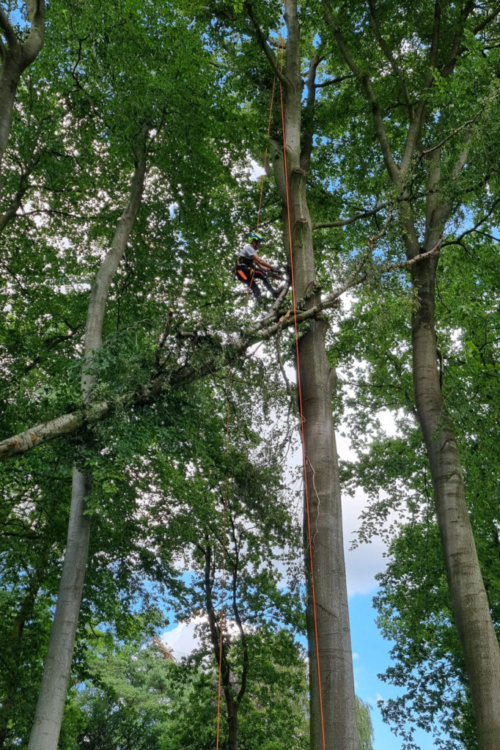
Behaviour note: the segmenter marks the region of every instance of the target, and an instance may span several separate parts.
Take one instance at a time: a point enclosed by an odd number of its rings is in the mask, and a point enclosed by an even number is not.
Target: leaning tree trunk
[[[327,360],[325,345],[327,322],[317,319],[310,323],[299,343],[298,377],[301,384],[304,433],[304,456],[309,494],[310,514],[305,507],[304,534],[306,542],[306,569],[309,595],[307,617],[310,670],[311,718],[311,750],[359,750],[358,738],[343,538],[339,472],[332,412],[332,392],[336,377]],[[296,0],[288,0],[285,15],[288,32],[286,51],[285,81],[283,85],[287,165],[293,251],[293,270],[296,300],[305,299],[305,307],[319,303],[319,292],[316,288],[316,281],[311,219],[307,203],[306,188],[307,175],[300,165],[301,137],[302,84],[300,61],[300,36]],[[284,176],[283,151],[274,154],[274,173],[283,204],[287,209],[287,194]],[[309,523],[311,530],[316,605],[314,613],[312,601],[312,578],[310,574]],[[285,244],[290,244],[289,231],[285,228]],[[321,706],[323,710],[324,742],[321,715]],[[321,677],[319,683],[317,652]],[[319,641],[316,645],[316,627]]]
[[[90,536],[90,516],[86,515],[86,501],[91,489],[91,477],[85,470],[74,467],[68,538],[56,608],[37,706],[29,744],[29,750],[56,750],[60,732],[71,668],[88,555]],[[144,130],[137,154],[137,160],[128,203],[118,223],[111,247],[103,261],[93,286],[89,303],[85,335],[85,363],[91,363],[95,351],[101,348],[104,316],[107,299],[112,281],[124,252],[141,203],[146,169],[146,130]],[[82,393],[85,401],[91,400],[95,376],[87,370],[82,374]]]
[[[2,162],[7,146],[11,127],[13,110],[19,82],[23,73],[34,61],[43,47],[45,32],[45,0],[27,0],[28,19],[31,25],[29,34],[25,42],[21,44],[18,39],[16,32],[0,5],[0,41],[3,35],[7,42],[7,46],[3,45],[3,54],[0,58],[1,63],[0,74],[0,196],[2,191]]]
[[[463,651],[475,715],[479,748],[483,750],[500,750],[500,650],[491,617],[489,604],[483,581],[467,506],[461,462],[452,420],[446,412],[441,390],[437,359],[437,347],[435,325],[435,285],[437,258],[432,257],[412,267],[412,279],[416,297],[412,317],[413,377],[417,410],[424,437],[431,469],[436,511],[453,610]],[[436,239],[431,233],[425,249],[431,249]]]

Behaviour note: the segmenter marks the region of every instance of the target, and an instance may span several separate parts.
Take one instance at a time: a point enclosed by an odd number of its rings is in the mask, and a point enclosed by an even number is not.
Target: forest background
[[[291,294],[286,283],[277,302],[259,310],[231,275],[236,252],[258,220],[267,240],[262,254],[285,267],[290,239],[283,193],[283,127],[279,104],[279,81],[299,109],[302,184],[308,228],[314,237],[315,281],[300,293],[298,337],[304,347],[314,331],[324,330],[334,424],[340,432],[340,469],[348,537],[353,530],[352,508],[362,504],[355,539],[367,578],[380,571],[375,603],[380,631],[393,648],[385,669],[382,715],[399,734],[389,741],[376,718],[375,747],[487,748],[471,685],[476,678],[463,654],[464,640],[440,542],[429,464],[439,425],[423,438],[412,360],[419,283],[430,268],[435,278],[434,372],[456,447],[489,615],[498,634],[500,607],[498,408],[499,83],[500,11],[495,2],[368,2],[288,4],[286,29],[280,3],[138,1],[1,2],[0,97],[1,434],[0,745],[6,748],[213,748],[217,737],[218,658],[222,685],[221,743],[225,748],[311,748],[305,641],[308,574],[303,570],[302,485],[294,473],[299,423]],[[201,622],[197,646],[185,662],[173,665],[157,636],[165,631],[169,619]],[[356,704],[360,748],[373,747],[368,703],[378,696],[360,693]],[[354,651],[363,656],[365,623],[374,616],[352,600]],[[261,213],[255,170],[267,149]],[[220,609],[227,608],[223,646],[219,652]],[[302,84],[292,92],[293,64]]]

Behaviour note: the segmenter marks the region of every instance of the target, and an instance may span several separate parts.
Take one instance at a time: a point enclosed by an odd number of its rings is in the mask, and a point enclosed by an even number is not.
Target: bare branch
[[[479,227],[487,221],[491,216],[496,207],[496,206],[500,204],[500,196],[496,199],[495,199],[490,208],[484,217],[479,220],[474,226],[469,229],[464,231],[458,238],[453,240],[449,240],[443,244],[447,245],[460,244],[464,237],[477,231]]]
[[[410,268],[420,262],[440,253],[441,248],[443,245],[443,238],[440,238],[434,247],[428,251],[419,254],[406,261],[399,263],[389,265],[380,269],[381,273],[386,273],[397,270]]]
[[[390,205],[386,202],[370,210],[356,214],[348,219],[340,219],[335,221],[313,224],[313,230],[329,228],[342,227],[349,225],[359,220],[373,216]]]
[[[439,149],[446,143],[453,138],[459,133],[477,121],[477,120],[483,112],[486,106],[486,104],[474,117],[464,123],[453,131],[447,136],[443,139],[435,146],[429,149],[422,151],[420,155],[420,158],[427,156]]]
[[[500,13],[500,4],[494,11],[485,18],[473,29],[473,34],[477,34],[481,31],[495,19]]]
[[[20,176],[18,189],[10,205],[4,213],[0,217],[0,231],[1,233],[6,226],[16,215],[22,204],[22,200],[29,187],[29,183],[28,179],[32,172],[38,162],[38,158],[32,153],[31,157],[26,167]]]
[[[330,79],[319,83],[315,83],[315,88],[321,88],[330,86],[338,84],[346,80],[351,79],[355,77],[354,73]]]

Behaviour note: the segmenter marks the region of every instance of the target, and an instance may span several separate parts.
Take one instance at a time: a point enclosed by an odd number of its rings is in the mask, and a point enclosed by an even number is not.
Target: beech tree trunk
[[[460,458],[452,421],[445,408],[438,371],[435,322],[435,285],[438,260],[435,256],[412,265],[412,281],[416,297],[412,318],[413,376],[417,412],[422,427],[431,469],[436,511],[454,615],[463,651],[475,715],[479,750],[500,750],[500,654],[481,573],[465,497],[465,489]],[[368,73],[356,63],[328,0],[322,0],[326,19],[332,31],[344,60],[358,80],[370,105],[375,131],[388,173],[399,198],[406,199],[411,166],[418,151],[418,143],[425,121],[429,94],[439,62],[441,35],[441,10],[439,2],[435,4],[428,60],[428,70],[416,103],[410,102],[411,114],[401,161],[398,166],[392,153],[376,91]],[[426,203],[424,253],[433,250],[441,237],[453,207],[440,202],[439,187],[441,180],[441,150],[438,146],[427,151],[428,193]],[[418,230],[411,203],[400,203],[399,214],[407,257],[411,261],[421,253]],[[444,78],[452,74],[458,56],[467,16],[475,6],[467,3],[467,9],[455,30],[456,44],[441,71]],[[457,179],[467,160],[468,147],[466,143],[454,166],[452,179]],[[371,5],[372,21],[380,44],[384,47],[385,43],[377,30],[377,21]],[[496,18],[496,13],[483,18],[482,23],[486,25]],[[389,55],[391,64],[397,66],[395,59]],[[400,92],[405,96],[405,86]]]
[[[335,433],[332,415],[332,392],[337,376],[328,364],[325,347],[326,322],[318,319],[309,323],[307,331],[300,337],[298,372],[301,383],[305,440],[304,448],[310,508],[310,519],[304,508],[304,536],[306,543],[306,567],[308,590],[308,640],[310,667],[311,722],[311,750],[359,750],[343,539],[341,498]],[[285,108],[287,158],[293,250],[293,265],[296,300],[306,299],[306,309],[319,303],[320,296],[316,283],[312,223],[307,203],[306,188],[307,173],[301,165],[301,134],[302,86],[300,56],[300,37],[296,0],[287,0],[285,16],[288,30],[283,88]],[[287,208],[287,197],[284,173],[283,152],[275,148],[273,163],[276,180],[283,204]],[[311,528],[316,614],[313,610],[310,564],[308,519]],[[320,699],[317,651],[319,655],[322,700]],[[288,229],[285,229],[285,244],[289,245]],[[321,716],[321,702],[324,722],[324,743]],[[318,650],[316,644],[316,626],[318,635]]]
[[[435,325],[435,280],[438,258],[431,258],[412,267],[412,280],[417,296],[412,318],[413,378],[418,415],[423,432],[431,469],[436,512],[454,615],[463,651],[475,715],[479,748],[483,750],[500,750],[500,650],[490,613],[490,608],[483,581],[467,506],[462,468],[452,420],[446,412],[442,396],[438,367]]]
[[[1,196],[2,180],[1,176],[3,158],[7,147],[10,131],[12,119],[12,114],[22,69],[21,64],[21,50],[14,53],[7,54],[0,71],[0,194]]]
[[[90,537],[90,518],[86,513],[86,501],[91,489],[92,478],[89,474],[74,466],[68,538],[55,615],[28,750],[56,750],[60,732],[70,674],[87,562]],[[141,203],[144,185],[147,152],[146,147],[147,130],[143,129],[128,204],[119,220],[111,247],[102,263],[91,292],[87,316],[85,339],[85,363],[90,364],[95,353],[102,345],[102,334],[105,310],[111,284],[125,249]],[[85,401],[91,401],[95,375],[88,369],[82,373],[82,393]]]
[[[453,422],[444,403],[438,366],[435,315],[435,292],[438,256],[434,255],[412,266],[411,273],[415,296],[412,318],[413,379],[417,412],[423,433],[430,465],[436,512],[453,611],[464,656],[476,721],[479,750],[500,750],[500,650],[490,613],[490,608],[482,577],[467,505],[463,473]],[[428,195],[426,205],[424,252],[435,248],[451,215],[451,206],[442,202],[437,188],[441,180],[441,151],[437,148],[428,159]],[[400,212],[407,257],[411,259],[421,252],[412,209],[408,206]],[[453,178],[457,178],[467,160],[468,150],[464,148],[455,165]]]

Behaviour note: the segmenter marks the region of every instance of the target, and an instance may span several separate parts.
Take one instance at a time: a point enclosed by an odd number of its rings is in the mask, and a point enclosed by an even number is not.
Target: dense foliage
[[[241,750],[297,750],[309,747],[306,660],[298,641],[305,631],[303,551],[296,489],[286,461],[298,424],[295,387],[288,377],[295,340],[286,325],[259,341],[255,308],[232,277],[235,249],[255,222],[260,190],[251,173],[263,154],[274,72],[258,41],[262,34],[275,52],[281,23],[279,3],[53,0],[47,9],[44,47],[20,76],[2,169],[0,204],[0,439],[65,415],[84,414],[81,428],[0,464],[0,748],[27,747],[47,649],[65,552],[74,466],[93,477],[85,514],[91,517],[90,553],[60,748],[88,750],[213,748],[217,705],[216,635],[224,605],[228,691],[237,698]],[[447,413],[455,426],[472,526],[494,627],[500,629],[500,524],[498,442],[499,217],[499,13],[495,3],[419,3],[369,2],[313,3],[299,10],[304,78],[314,68],[313,85],[303,94],[303,140],[312,144],[307,193],[315,229],[315,259],[323,297],[342,286],[349,301],[335,307],[327,340],[329,360],[341,373],[332,407],[337,420],[346,417],[359,460],[342,468],[345,489],[363,486],[369,497],[359,533],[360,543],[382,533],[390,548],[376,600],[381,631],[395,643],[385,679],[401,688],[400,697],[382,706],[384,718],[395,726],[410,750],[415,726],[428,730],[443,750],[478,747],[469,684],[454,617],[435,512],[426,451],[415,410],[410,321],[415,306],[399,206],[406,205],[419,243],[435,212],[447,210],[438,248],[436,319],[440,384]],[[89,291],[125,216],[140,143],[147,143],[144,189],[136,219],[106,301],[102,346],[90,363],[83,358]],[[173,615],[185,622],[200,616],[199,646],[185,663],[173,664],[151,642]],[[267,256],[286,261],[281,239],[282,208],[273,180],[264,180],[261,225],[268,236]],[[2,2],[0,59],[5,71],[11,32],[28,39],[34,3]],[[424,101],[425,116],[409,157],[403,192],[391,181],[391,161],[404,162],[417,101]],[[370,750],[373,740],[369,708],[358,700],[360,749]],[[441,47],[429,66],[436,13],[440,13]],[[282,137],[278,106],[270,118],[271,140]],[[87,404],[80,383],[82,373],[96,379]],[[379,147],[376,114],[380,113],[390,149]],[[379,417],[392,414],[395,433],[385,434]],[[106,403],[106,420],[91,414]],[[336,15],[333,27],[324,6]]]

